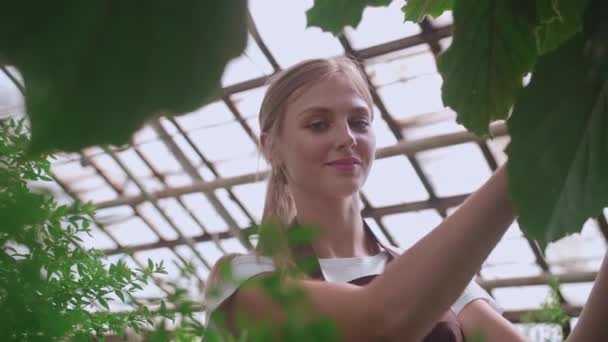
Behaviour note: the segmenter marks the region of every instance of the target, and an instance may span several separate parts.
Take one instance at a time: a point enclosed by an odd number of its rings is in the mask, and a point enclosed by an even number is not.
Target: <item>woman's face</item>
[[[318,82],[304,90],[286,105],[286,110],[281,133],[276,148],[280,159],[287,170],[289,185],[294,191],[327,197],[346,197],[357,193],[363,185],[371,168],[375,153],[375,135],[371,128],[372,114],[368,104],[355,88],[348,76],[340,72],[328,79]]]

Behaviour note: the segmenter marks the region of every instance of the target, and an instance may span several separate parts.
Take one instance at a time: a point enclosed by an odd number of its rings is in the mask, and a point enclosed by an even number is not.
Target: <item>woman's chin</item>
[[[326,193],[328,197],[343,198],[347,198],[359,193],[361,186],[360,182],[353,181],[351,182],[347,182],[341,181],[343,182],[335,182],[322,189],[324,193]]]

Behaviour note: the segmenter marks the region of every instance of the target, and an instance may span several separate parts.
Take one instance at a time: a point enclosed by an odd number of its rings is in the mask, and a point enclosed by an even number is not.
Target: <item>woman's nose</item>
[[[338,147],[342,148],[347,147],[351,147],[355,145],[356,145],[356,138],[351,129],[348,123],[343,123],[339,126],[337,134],[339,136],[337,137]]]

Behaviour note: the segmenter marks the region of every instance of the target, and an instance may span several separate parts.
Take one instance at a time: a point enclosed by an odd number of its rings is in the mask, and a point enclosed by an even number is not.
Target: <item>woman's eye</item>
[[[325,122],[321,121],[316,121],[318,122],[314,122],[308,125],[309,128],[315,131],[320,131],[326,128],[327,126],[327,124]]]
[[[364,129],[370,126],[369,122],[366,120],[357,120],[352,122],[353,127],[360,129]]]

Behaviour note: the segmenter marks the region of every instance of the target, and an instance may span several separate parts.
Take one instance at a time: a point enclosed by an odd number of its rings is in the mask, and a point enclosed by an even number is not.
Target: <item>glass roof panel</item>
[[[225,221],[220,216],[203,193],[192,193],[190,194],[182,195],[181,198],[188,209],[197,217],[199,221],[204,223],[207,231],[211,233],[218,233],[226,231],[228,227]]]
[[[201,235],[203,232],[199,225],[190,215],[183,206],[179,204],[177,200],[173,198],[167,198],[159,201],[159,204],[168,217],[169,217],[183,236],[190,237]]]
[[[151,165],[153,169],[162,174],[172,173],[181,171],[182,167],[164,143],[158,140],[140,145],[139,148],[143,156]]]
[[[494,279],[506,279],[519,277],[536,276],[541,275],[543,272],[541,268],[535,263],[529,263],[525,264],[519,263],[512,264],[506,264],[492,265],[484,264],[480,272],[483,279],[491,280]]]
[[[548,297],[550,288],[545,285],[535,285],[533,286],[510,287],[504,288],[498,288],[491,291],[493,296],[505,310],[520,310],[538,308]]]
[[[127,168],[133,175],[139,178],[144,178],[153,176],[152,170],[147,166],[141,158],[135,151],[132,147],[126,149],[119,152],[115,153],[118,158]],[[117,168],[115,172],[119,172],[123,174],[126,179],[126,174],[117,166],[119,165],[114,164]],[[139,146],[145,146],[144,144]],[[159,144],[160,142],[155,143]]]
[[[442,81],[440,76],[436,74],[432,74],[411,78],[404,82],[397,82],[384,86],[378,88],[378,93],[386,106],[388,111],[396,118],[406,118],[413,115],[431,112],[442,111],[444,108],[441,97],[441,85]]]
[[[248,2],[253,19],[262,38],[278,62],[283,67],[287,67],[305,58],[328,57],[339,55],[345,53],[337,39],[329,33],[323,32],[318,28],[306,28],[306,10],[312,6],[312,1],[274,1],[270,7],[266,0],[253,0]]]
[[[487,265],[521,264],[527,264],[534,263],[536,259],[529,244],[525,238],[503,238],[490,254],[486,261]]]
[[[372,128],[375,134],[376,138],[376,148],[378,149],[384,147],[391,146],[397,143],[397,139],[390,129],[386,121],[382,117],[380,112],[378,108],[374,105],[374,115],[372,124]]]
[[[95,227],[91,227],[90,231],[90,235],[86,233],[79,233],[78,235],[82,240],[81,244],[84,248],[88,249],[92,248],[101,249],[113,249],[118,247],[111,239],[106,233]]]
[[[136,217],[114,224],[106,226],[106,230],[115,237],[118,242],[123,246],[134,246],[142,244],[153,243],[159,240],[158,236],[144,223],[142,219],[138,217]]]
[[[248,227],[252,223],[247,217],[243,211],[238,206],[230,197],[228,193],[225,189],[218,189],[215,193],[218,198],[235,221],[239,227],[244,228]]]
[[[241,157],[245,155],[249,155],[254,148],[253,141],[246,133],[237,121],[230,123],[216,126],[202,130],[193,131],[187,134],[194,142],[199,150],[204,151],[205,157],[213,161],[224,160]]]
[[[134,216],[136,214],[130,206],[122,205],[123,206],[118,206],[100,209],[96,209],[95,215],[95,219],[101,224],[106,225],[120,222],[128,219]]]
[[[592,288],[593,284],[592,282],[587,282],[585,283],[580,283],[560,284],[560,290],[564,297],[564,299],[573,305],[577,305],[581,306],[586,303]]]
[[[25,114],[25,108],[23,96],[9,77],[4,72],[0,71],[0,119],[7,118],[11,116]],[[10,73],[22,83],[22,78],[19,72],[13,67],[9,66],[7,68]]]
[[[404,82],[417,77],[432,75],[437,74],[437,70],[434,56],[431,51],[429,45],[419,45],[379,56],[371,59],[366,62],[366,70],[373,84],[379,87],[388,85],[400,81]]]
[[[404,131],[405,136],[410,140],[414,140],[428,138],[455,133],[465,132],[466,130],[463,126],[458,124],[452,120],[445,120],[418,126],[412,126],[408,128]]]
[[[274,70],[250,34],[248,36],[246,49],[242,55],[230,61],[224,71],[222,78],[222,85],[227,86],[235,84],[249,79],[253,79],[261,76],[271,74]]]
[[[420,28],[417,24],[410,22],[404,22],[404,14],[400,9],[404,4],[400,1],[393,1],[388,7],[368,7],[364,10],[361,21],[355,29],[347,27],[345,31],[352,42],[353,48],[358,49],[365,48],[385,42],[403,38],[417,34],[421,32]],[[382,26],[381,30],[377,29]]]
[[[452,42],[452,37],[450,36],[451,37],[447,37],[440,40],[439,42],[442,49],[442,51],[443,51],[449,48]]]
[[[196,167],[203,164],[203,162],[201,158],[198,154],[193,147],[182,134],[177,134],[171,137],[180,150],[185,155],[187,159],[190,164]]]
[[[377,222],[374,218],[368,217],[363,219],[365,220],[365,221],[370,228],[378,239],[383,243],[389,245],[391,245],[390,244],[387,238],[384,233],[380,228]]]
[[[510,141],[510,136],[501,136],[486,140],[489,148],[494,158],[500,166],[507,161],[507,156],[505,150],[508,145]]]
[[[53,173],[62,180],[66,182],[71,182],[80,178],[89,176],[96,175],[95,170],[90,166],[84,166],[80,160],[75,160],[73,161],[57,163],[53,163],[51,169]]]
[[[429,18],[434,26],[439,27],[447,26],[453,24],[453,14],[451,10],[449,11],[445,11],[443,14],[436,18],[429,17]]]
[[[206,242],[201,242],[196,244],[195,247],[201,254],[205,255],[207,261],[211,264],[215,264],[215,263],[223,254],[217,247],[214,242],[210,241],[204,241]]]
[[[366,183],[363,188],[363,191],[371,203],[371,205],[375,207],[428,199],[428,194],[425,189],[408,160],[404,157],[398,157],[396,158],[388,158],[376,160],[371,170]],[[396,178],[402,181],[395,182]]]
[[[224,102],[216,101],[202,107],[192,112],[182,115],[174,117],[175,120],[182,129],[186,132],[192,132],[204,128],[209,128],[229,123],[235,121],[234,117]]]
[[[223,239],[221,242],[222,247],[228,252],[226,253],[242,253],[244,254],[248,252],[238,239],[231,237],[233,238]]]
[[[171,174],[165,175],[164,179],[167,185],[168,186],[173,188],[174,187],[179,187],[188,186],[193,184],[193,180],[192,179],[187,173],[183,172],[184,173]]]
[[[209,273],[209,269],[201,262],[190,247],[185,245],[175,246],[175,252],[179,255],[185,260],[191,263],[195,266],[195,272],[198,276],[203,281],[207,279]],[[207,261],[205,252],[202,254],[206,261]]]
[[[148,125],[146,125],[144,126],[134,133],[133,137],[133,141],[135,144],[139,144],[151,141],[159,138],[158,137],[157,133]]]
[[[470,193],[476,190],[492,175],[491,171],[478,146],[473,143],[466,143],[424,151],[417,153],[416,157],[432,184],[438,196],[443,197]]]
[[[409,248],[440,224],[442,220],[438,213],[434,210],[424,210],[420,211],[404,213],[387,216],[382,219],[388,230],[400,247]]]
[[[590,219],[584,225],[581,233],[572,234],[548,245],[545,254],[547,261],[551,266],[554,272],[564,273],[582,271],[597,271],[602,259],[606,252],[606,241],[599,230],[595,220]]]
[[[150,202],[145,202],[137,205],[137,210],[142,218],[146,220],[150,224],[151,228],[159,233],[163,239],[168,240],[174,240],[178,238],[177,233],[173,229],[169,223],[161,214]],[[165,201],[163,200],[159,200],[158,202]]]
[[[223,177],[230,177],[253,173],[258,173],[268,169],[268,164],[257,150],[249,153],[248,155],[237,158],[226,160],[224,160],[214,163],[217,170]]]
[[[116,192],[108,186],[104,186],[102,187],[98,187],[92,190],[80,193],[77,194],[79,199],[84,202],[90,201],[95,202],[100,202],[115,199],[117,196]]]
[[[242,185],[232,188],[234,193],[253,216],[258,223],[261,219],[264,207],[264,201],[268,182],[266,181],[259,182]]]
[[[268,86],[262,86],[246,91],[237,93],[231,96],[231,98],[237,108],[244,118],[249,119],[253,119],[257,121],[263,98],[267,90]]]

